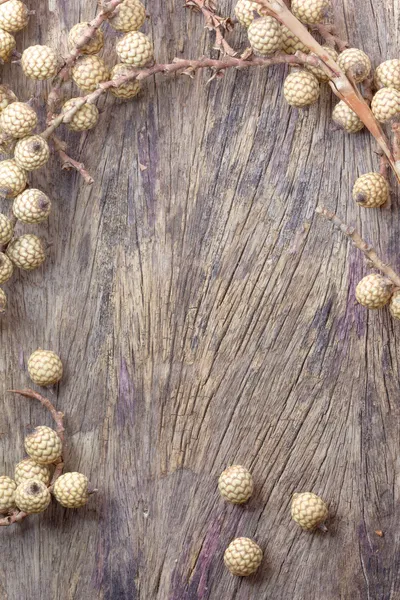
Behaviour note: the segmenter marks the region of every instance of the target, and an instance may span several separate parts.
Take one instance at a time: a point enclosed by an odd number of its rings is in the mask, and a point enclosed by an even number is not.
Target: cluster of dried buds
[[[225,550],[224,557],[225,565],[232,574],[238,576],[248,576],[254,573],[260,566],[263,558],[263,550],[252,538],[240,537],[234,539]],[[291,509],[291,515],[294,521],[304,530],[313,531],[319,528],[324,531],[328,531],[324,523],[328,519],[329,513],[326,503],[318,496],[310,491],[302,493],[295,493],[292,498]],[[227,502],[238,505],[246,503],[251,498],[254,489],[253,476],[246,467],[239,465],[232,465],[223,471],[219,478],[218,485],[219,491],[223,499]]]

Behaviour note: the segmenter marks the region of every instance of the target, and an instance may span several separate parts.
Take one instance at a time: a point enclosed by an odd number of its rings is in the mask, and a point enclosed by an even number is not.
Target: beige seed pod
[[[245,467],[238,465],[232,465],[223,471],[219,478],[218,486],[221,496],[230,503],[237,504],[245,503],[251,496],[253,492],[253,479],[251,474]]]
[[[88,484],[88,480],[86,476],[77,472],[71,472],[61,475],[57,480],[53,489],[53,493],[57,501],[63,506],[67,508],[78,508],[84,506],[87,502],[89,498]]]
[[[371,62],[366,53],[359,49],[355,48],[348,48],[339,54],[337,61],[338,66],[346,73],[350,73],[355,82],[359,83],[367,79],[371,71]]]
[[[312,65],[306,65],[306,69],[310,71],[320,82],[328,82],[329,78],[328,74],[320,67],[316,67]],[[327,46],[323,46],[323,48],[328,55],[335,61],[336,61],[338,57],[338,53],[334,49]],[[313,57],[317,55],[312,54]]]
[[[11,239],[13,235],[14,231],[14,227],[10,219],[5,215],[0,213],[0,245],[7,244]]]
[[[291,5],[291,10],[295,17],[305,24],[314,24],[319,23],[325,19],[330,8],[330,0],[292,0]]]
[[[15,470],[14,478],[17,485],[21,484],[22,482],[27,480],[32,479],[40,481],[45,485],[49,485],[50,481],[50,469],[48,465],[43,465],[36,463],[33,459],[29,458],[25,458],[16,465]]]
[[[0,284],[2,284],[9,280],[11,278],[14,269],[13,264],[6,254],[2,253],[0,253]]]
[[[46,164],[50,156],[50,150],[47,141],[39,135],[25,137],[18,141],[15,147],[14,154],[14,159],[18,166],[27,171],[31,171],[39,168]]]
[[[298,37],[294,35],[292,31],[288,28],[282,24],[281,28],[282,38],[282,50],[286,53],[291,55],[296,53],[298,51],[308,54],[310,51],[308,47],[304,45]]]
[[[290,72],[284,83],[284,96],[289,105],[300,108],[305,107],[314,103],[318,100],[320,93],[320,87],[317,78],[310,72],[303,70]]]
[[[32,433],[27,436],[24,443],[26,451],[29,457],[39,464],[47,465],[56,462],[61,457],[62,451],[62,443],[60,438],[54,430],[46,426],[39,426],[34,429]]]
[[[15,501],[18,508],[22,511],[28,514],[36,514],[46,510],[51,500],[51,495],[46,485],[38,479],[28,479],[19,484],[15,492]]]
[[[144,5],[138,0],[124,0],[117,8],[109,20],[110,25],[117,31],[124,32],[136,31],[144,24],[146,17],[146,13]]]
[[[393,88],[383,87],[373,97],[371,105],[371,109],[376,119],[382,123],[389,121],[400,113],[400,92]]]
[[[120,61],[126,64],[132,65],[136,67],[143,67],[154,60],[154,53],[153,46],[148,37],[140,31],[134,31],[128,33],[117,42],[116,47],[116,51]]]
[[[9,33],[1,29],[0,30],[0,57],[4,62],[8,62],[11,58],[13,52],[16,46],[16,42],[13,36]]]
[[[392,294],[393,286],[391,282],[381,275],[374,273],[372,273],[363,278],[357,285],[355,294],[358,302],[363,306],[369,309],[378,309],[384,307],[389,301]]]
[[[398,319],[400,319],[400,290],[396,290],[393,294],[390,301],[389,308],[391,314],[393,318]]]
[[[39,349],[32,353],[28,360],[28,369],[29,375],[33,382],[40,386],[46,387],[55,384],[61,380],[63,373],[63,366],[60,358],[55,352]]]
[[[47,195],[35,188],[29,188],[16,197],[13,203],[13,212],[16,218],[22,222],[28,224],[37,224],[46,220],[50,214],[51,208],[51,202]]]
[[[57,54],[53,49],[45,45],[36,45],[28,47],[22,54],[21,65],[25,76],[34,80],[45,80],[54,76],[57,72],[59,63]]]
[[[16,506],[15,499],[15,491],[17,487],[16,483],[10,478],[6,476],[0,476],[0,514],[6,514]]]
[[[349,133],[356,133],[363,129],[364,124],[358,116],[344,101],[340,101],[335,107],[332,114],[332,118],[335,123],[341,128],[345,131]]]
[[[387,179],[379,173],[372,172],[362,175],[357,179],[353,188],[353,199],[361,206],[365,208],[376,208],[381,206],[386,203],[389,197],[389,185]]]
[[[262,16],[267,16],[267,9],[262,6],[256,2],[248,0],[239,0],[236,5],[234,10],[236,17],[241,25],[248,28],[254,19],[254,14],[257,13]]]
[[[5,160],[0,162],[0,196],[10,199],[13,198],[23,191],[26,186],[27,182],[26,172],[13,160]]]
[[[253,50],[257,55],[266,56],[270,55],[281,49],[282,45],[282,33],[280,24],[277,20],[270,16],[266,16],[253,20],[248,29],[248,39]]]
[[[128,100],[136,96],[141,90],[141,85],[135,78],[123,84],[118,87],[111,87],[110,92],[116,97],[124,100]],[[130,70],[129,66],[119,63],[112,68],[111,75],[111,79],[115,79],[121,76],[128,74]]]
[[[306,492],[304,493],[296,493],[293,495],[291,507],[291,515],[294,521],[298,523],[302,529],[310,531],[323,524],[328,519],[328,508],[325,502],[317,495],[311,492]]]
[[[38,268],[45,260],[46,256],[42,240],[34,234],[24,234],[11,242],[7,248],[7,255],[18,268],[29,271]]]
[[[81,49],[81,53],[87,55],[97,54],[103,48],[104,42],[104,36],[103,32],[98,28],[93,38],[86,43]],[[69,32],[68,37],[68,44],[71,51],[77,44],[80,39],[84,34],[90,23],[85,22],[81,22],[74,25]]]
[[[30,134],[36,126],[38,121],[36,112],[28,104],[16,101],[14,101],[1,111],[0,116],[0,129],[6,134],[14,138],[21,138]],[[12,0],[8,0],[9,3]]]
[[[379,65],[376,69],[374,78],[376,87],[379,89],[384,87],[393,88],[400,91],[400,59],[392,59],[384,62]]]
[[[29,19],[29,11],[26,5],[19,0],[9,0],[5,3],[0,4],[0,28],[11,33],[20,31],[27,26]]]
[[[7,297],[4,291],[0,287],[0,314],[4,313],[6,309],[7,305]]]
[[[13,102],[18,101],[18,99],[14,92],[6,85],[0,85],[0,112],[4,110],[7,106]]]
[[[254,573],[260,565],[263,557],[263,553],[260,547],[251,539],[245,537],[241,537],[233,540],[225,551],[224,556],[224,562],[229,571],[234,575],[239,576],[248,576]]]
[[[103,82],[109,79],[109,70],[102,59],[100,57],[92,55],[80,57],[72,69],[72,78],[75,83],[83,92],[88,93],[92,92],[97,89],[99,83]]]
[[[99,117],[99,112],[96,106],[93,104],[86,103],[80,107],[66,124],[69,129],[73,131],[82,131],[92,129],[97,124]],[[72,98],[63,105],[62,112],[65,113],[76,105],[77,101],[82,100],[79,98]]]

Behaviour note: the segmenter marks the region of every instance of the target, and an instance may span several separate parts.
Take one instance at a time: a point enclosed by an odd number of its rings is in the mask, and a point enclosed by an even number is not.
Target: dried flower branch
[[[359,91],[350,81],[346,75],[339,67],[336,63],[325,51],[304,26],[288,9],[283,0],[254,0],[259,4],[271,11],[275,18],[287,27],[315,54],[319,57],[329,70],[330,82],[331,87],[334,93],[350,107],[359,117],[372,134],[387,157],[399,183],[400,183],[400,163],[396,161],[391,149],[390,144],[378,122],[376,120],[370,108]]]
[[[215,4],[213,0],[186,0],[185,7],[190,7],[196,10],[201,11],[205,19],[206,27],[211,31],[215,31],[216,37],[215,44],[215,48],[230,56],[236,56],[237,52],[233,49],[225,39],[225,33],[233,30],[234,25],[232,20],[229,18],[225,18],[218,15],[215,10]]]
[[[366,257],[369,262],[377,269],[386,275],[393,283],[396,287],[400,287],[400,276],[395,272],[391,266],[384,263],[378,256],[372,246],[363,239],[354,228],[345,223],[333,212],[329,211],[326,207],[321,205],[316,208],[316,213],[333,223],[333,225],[352,241],[353,245],[359,249]]]
[[[51,414],[56,424],[56,431],[64,444],[64,426],[63,422],[64,414],[56,410],[56,409],[49,399],[42,396],[38,393],[30,389],[25,389],[21,390],[8,390],[9,392],[18,394],[28,398],[38,400]],[[16,510],[9,515],[0,519],[0,526],[9,526],[15,523],[21,522],[28,514],[22,511]],[[63,471],[63,463],[61,459],[56,466],[51,483],[48,487],[51,489],[55,482],[62,473]]]

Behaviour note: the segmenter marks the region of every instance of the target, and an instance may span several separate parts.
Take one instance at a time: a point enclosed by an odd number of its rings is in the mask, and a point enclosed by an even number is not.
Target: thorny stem
[[[215,10],[215,4],[213,0],[186,0],[185,7],[191,7],[199,11],[201,11],[205,19],[206,26],[209,30],[214,31],[216,35],[215,48],[230,56],[236,56],[237,52],[231,47],[225,39],[225,33],[231,31],[234,25],[231,19],[222,17],[217,14]]]
[[[25,397],[38,400],[51,414],[56,424],[56,430],[63,444],[64,442],[64,428],[63,421],[64,413],[57,411],[51,401],[30,389],[24,389],[22,390],[8,390],[9,392],[19,394]],[[16,510],[9,515],[0,519],[0,526],[9,526],[15,523],[20,522],[29,515],[22,511]],[[57,464],[49,488],[51,490],[55,482],[62,473],[63,471],[63,464],[62,459]]]
[[[358,233],[354,228],[345,223],[333,212],[329,211],[326,207],[321,205],[316,208],[316,213],[328,220],[346,236],[352,241],[353,245],[359,249],[373,265],[377,269],[386,275],[393,283],[396,287],[400,287],[400,276],[395,272],[391,266],[384,263],[382,261],[378,256],[372,246],[367,243]]]
[[[378,122],[376,120],[370,108],[361,95],[357,87],[353,85],[336,63],[324,50],[304,26],[288,9],[283,0],[254,0],[259,4],[269,10],[275,18],[287,27],[315,54],[321,59],[328,71],[330,79],[330,85],[334,93],[350,107],[359,117],[372,134],[387,157],[399,183],[400,183],[400,163],[397,164],[390,147],[390,144]]]

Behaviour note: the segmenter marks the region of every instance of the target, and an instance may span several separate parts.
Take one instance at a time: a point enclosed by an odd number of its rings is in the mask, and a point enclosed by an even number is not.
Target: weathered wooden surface
[[[84,160],[97,182],[89,188],[74,173],[60,173],[56,162],[31,180],[53,196],[56,210],[41,232],[53,244],[47,265],[36,273],[18,274],[7,287],[12,310],[0,321],[2,410],[0,417],[0,456],[8,475],[22,455],[25,425],[51,422],[40,407],[4,392],[28,383],[24,365],[30,352],[40,346],[60,351],[67,374],[53,400],[67,415],[69,469],[85,471],[101,491],[85,510],[67,511],[54,504],[46,514],[28,519],[21,526],[1,530],[0,598],[6,600],[219,600],[309,600],[396,600],[400,598],[399,473],[399,326],[385,312],[368,313],[354,303],[354,285],[367,271],[361,256],[313,212],[321,199],[359,229],[398,268],[399,211],[397,190],[390,210],[360,211],[349,198],[355,176],[376,167],[375,147],[366,133],[351,138],[330,130],[329,116],[334,100],[326,88],[317,107],[302,113],[288,108],[281,97],[284,68],[231,73],[205,87],[206,73],[194,79],[160,77],[148,83],[140,101],[126,105],[101,99],[102,119],[96,130],[87,136],[67,135],[76,157]],[[335,4],[339,28],[376,61],[398,56],[400,11],[396,0],[341,0]],[[210,52],[213,44],[200,16],[184,10],[179,1],[146,2],[151,16],[148,26],[160,62],[177,56],[194,57]],[[56,43],[77,20],[93,18],[97,2],[51,0],[31,4],[38,14],[18,40],[19,50],[33,43]],[[290,496],[294,491],[312,489],[328,500],[334,517],[328,535],[302,533],[289,517]],[[265,550],[265,562],[256,577],[243,580],[232,578],[223,568],[222,555],[227,543],[238,534],[255,538]],[[222,504],[215,487],[219,473],[228,463],[243,463],[253,471],[258,488],[250,503],[242,508]],[[43,104],[42,87],[24,82],[16,66],[3,68],[3,80],[12,83],[21,99],[35,93]],[[245,48],[245,33],[238,28],[231,40]],[[233,0],[220,0],[221,13],[232,14]]]

